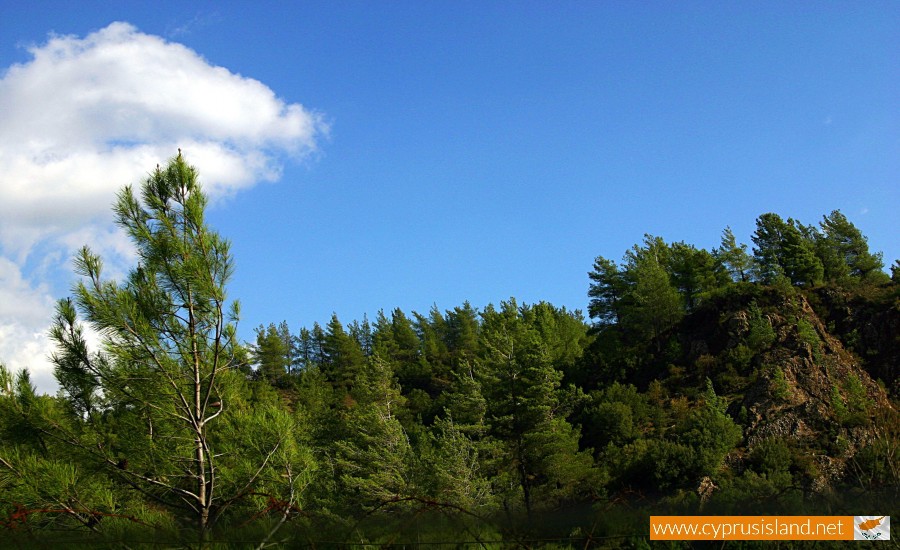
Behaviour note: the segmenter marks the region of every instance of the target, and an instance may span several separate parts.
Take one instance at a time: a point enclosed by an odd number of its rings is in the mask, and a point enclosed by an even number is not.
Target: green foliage
[[[72,299],[59,302],[52,336],[59,345],[54,360],[61,391],[57,397],[37,395],[26,370],[16,375],[0,365],[0,521],[15,522],[28,541],[59,530],[96,546],[115,545],[150,532],[161,545],[185,546],[237,534],[251,546],[345,544],[394,546],[452,540],[502,540],[528,546],[530,536],[571,536],[569,546],[637,532],[645,507],[623,515],[614,502],[670,510],[679,513],[800,513],[816,498],[804,493],[824,480],[878,497],[896,498],[897,418],[886,418],[859,375],[838,379],[829,395],[835,421],[812,450],[802,439],[758,439],[758,419],[780,414],[786,404],[768,401],[792,398],[784,369],[784,351],[807,346],[819,362],[825,349],[816,318],[800,311],[804,298],[820,313],[839,284],[842,315],[853,315],[860,295],[883,295],[888,310],[897,293],[880,285],[880,255],[869,253],[864,238],[838,211],[825,218],[819,229],[769,213],[758,218],[752,259],[728,227],[714,252],[648,235],[617,263],[598,256],[590,276],[590,327],[579,313],[542,302],[522,306],[513,299],[480,311],[469,305],[408,315],[399,309],[345,325],[337,317],[291,334],[286,322],[257,327],[254,342],[241,346],[235,339],[236,307],[230,316],[224,288],[232,269],[227,242],[203,224],[204,199],[193,170],[179,156],[144,183],[140,201],[129,188],[120,194],[115,213],[138,249],[138,264],[121,284],[103,279],[101,258],[84,248],[76,267],[85,278]],[[824,477],[816,453],[840,457],[848,467],[846,479]],[[878,335],[862,326],[846,331],[862,349]],[[99,332],[102,346],[92,348],[84,322]],[[830,333],[847,320],[828,317]]]
[[[751,348],[743,344],[738,344],[733,348],[727,350],[723,356],[726,365],[738,372],[745,372],[749,369],[752,360],[755,354]]]
[[[702,395],[703,404],[707,409],[724,414],[727,407],[727,401],[717,395],[712,381],[707,377],[705,380],[705,388]]]
[[[800,514],[808,511],[802,490],[793,484],[791,474],[784,471],[761,473],[747,469],[740,476],[723,480],[718,491],[714,492],[706,508],[718,514],[787,514]]]
[[[726,365],[726,367],[721,369],[715,374],[714,379],[717,386],[721,388],[724,393],[734,394],[742,392],[748,388],[754,379],[753,374],[746,376],[740,374],[730,365]]]
[[[391,414],[388,405],[361,408],[358,412],[353,412],[350,421],[355,429],[352,438],[335,442],[335,465],[340,483],[338,487],[347,508],[351,511],[371,511],[387,503],[415,495],[418,491],[414,477],[414,466],[415,454],[405,431],[397,418]]]
[[[253,360],[257,367],[257,373],[259,377],[274,385],[284,386],[292,364],[292,339],[287,323],[283,322],[277,326],[273,323],[264,328],[261,324],[256,330],[256,345],[250,350]]]
[[[749,459],[750,464],[757,473],[769,475],[784,473],[788,471],[792,463],[792,454],[790,449],[785,441],[778,438],[771,437],[763,440],[758,443],[752,448]]]
[[[787,400],[790,396],[790,387],[785,377],[784,370],[780,367],[775,367],[770,384],[772,394],[776,399],[783,400]]]
[[[797,333],[801,341],[811,346],[818,346],[821,342],[815,327],[805,318],[798,318],[796,321]]]
[[[602,390],[591,393],[590,403],[586,408],[582,416],[585,444],[599,451],[611,444],[621,446],[641,437],[645,430],[649,429],[651,406],[646,395],[639,392],[635,386],[615,382]]]
[[[801,342],[809,346],[815,361],[821,362],[822,358],[822,343],[818,333],[812,323],[803,317],[798,317],[796,323],[797,335]]]
[[[204,220],[206,199],[197,180],[197,172],[179,155],[163,169],[159,168],[142,184],[139,200],[130,186],[120,192],[114,209],[117,223],[126,231],[137,251],[138,263],[121,284],[103,278],[101,258],[84,247],[76,258],[76,272],[86,279],[74,288],[75,299],[60,300],[51,336],[59,348],[52,358],[64,398],[72,413],[66,424],[47,418],[40,431],[70,446],[80,459],[119,482],[139,489],[143,495],[181,519],[189,519],[202,539],[217,519],[240,507],[249,505],[247,497],[281,462],[290,433],[274,412],[263,418],[249,413],[238,359],[243,355],[236,341],[237,304],[226,301],[226,284],[233,271],[228,242],[208,227]],[[84,331],[76,314],[80,313],[101,336],[101,351],[89,352]],[[257,359],[269,361],[266,350],[257,348]]]
[[[664,332],[676,324],[681,318],[684,312],[682,299],[671,282],[669,276],[661,265],[656,260],[648,259],[642,261],[635,266],[635,284],[631,296],[632,305],[627,311],[627,326],[639,334],[643,334],[650,338],[657,343],[657,349],[661,350],[661,338]]]
[[[900,413],[891,409],[879,409],[874,420],[874,424],[881,427],[876,436],[861,447],[851,459],[849,464],[856,487],[873,496],[882,495],[887,499],[897,499],[900,495],[900,464],[898,464],[898,452],[900,452]]]
[[[645,234],[644,246],[635,245],[632,249],[626,252],[622,269],[613,262],[601,257],[595,261],[594,270],[589,275],[593,282],[588,293],[592,299],[589,308],[590,315],[601,325],[621,324],[626,330],[638,329],[642,336],[658,334],[677,320],[683,309],[680,297],[670,278],[672,251],[662,239]]]
[[[755,247],[753,251],[758,279],[765,284],[774,284],[780,274],[787,277],[793,285],[809,286],[821,283],[824,277],[823,261],[816,256],[814,235],[811,229],[803,226],[791,218],[784,222],[778,214],[768,213],[760,216],[757,220],[757,228],[752,238]]]
[[[610,470],[616,473],[618,483],[625,486],[637,487],[652,492],[667,492],[673,489],[690,485],[694,480],[692,472],[696,457],[696,451],[688,446],[668,439],[645,438],[636,440],[622,447],[611,446],[606,449],[604,457],[610,465]]]
[[[864,447],[854,456],[853,463],[854,473],[864,488],[876,489],[883,487],[897,486],[900,481],[897,468],[897,455],[898,447],[897,442],[886,438],[879,438],[870,444]]]
[[[866,237],[839,211],[835,210],[823,218],[818,228],[804,225],[790,218],[785,222],[777,215],[772,213],[764,214],[757,219],[757,229],[753,237],[754,247],[754,258],[758,279],[765,284],[774,284],[779,275],[784,275],[792,284],[800,286],[812,286],[828,281],[842,285],[861,282],[879,284],[887,282],[888,278],[883,271],[884,266],[881,253],[869,253]],[[723,237],[723,249],[734,250],[725,246]]]
[[[768,318],[764,316],[755,301],[749,306],[749,330],[746,339],[747,344],[756,354],[766,349],[774,343],[776,339],[776,335],[771,323]]]
[[[593,443],[604,448],[607,444],[622,445],[634,440],[637,434],[632,410],[628,405],[618,402],[602,402],[588,411],[588,417],[590,421],[590,432],[585,436]]]
[[[104,531],[120,529],[129,522],[167,521],[166,516],[143,509],[128,508],[131,515],[118,514],[119,508],[131,503],[122,500],[123,495],[117,493],[111,481],[104,476],[80,468],[64,457],[56,458],[45,458],[35,453],[13,451],[4,457],[0,463],[0,487],[3,491],[4,497],[0,506],[0,514],[7,518],[18,512],[22,524],[17,527],[32,530],[98,530],[102,527]]]
[[[753,253],[754,267],[757,279],[764,284],[772,284],[778,276],[784,274],[782,263],[782,236],[786,229],[787,224],[776,213],[766,213],[756,219],[756,229],[752,237],[754,245]]]
[[[610,325],[618,323],[621,319],[619,308],[620,303],[628,291],[629,283],[625,275],[618,267],[614,261],[598,256],[595,261],[593,269],[588,275],[592,282],[588,292],[590,299],[588,310],[590,316],[598,323],[602,325]]]
[[[420,451],[428,478],[426,482],[428,494],[443,503],[475,513],[480,513],[494,504],[489,480],[485,477],[480,464],[480,456],[476,444],[453,421],[452,417],[436,420],[430,435],[430,444]]]
[[[13,385],[14,377],[10,370],[0,361],[0,397],[8,397],[13,395]]]
[[[667,424],[674,421],[673,431],[667,434],[659,433],[654,437],[642,437],[623,445],[609,444],[601,457],[610,465],[609,469],[618,484],[640,488],[655,492],[694,487],[702,477],[716,474],[722,465],[725,455],[739,443],[742,437],[742,430],[723,412],[724,404],[708,384],[702,407],[689,408],[686,401],[672,400],[668,413],[658,417]],[[649,416],[659,416],[652,409]]]
[[[860,280],[872,282],[886,282],[887,278],[883,271],[884,266],[881,253],[869,253],[867,239],[840,211],[836,210],[824,217],[820,225],[822,230],[820,238],[820,255],[825,266],[825,274],[828,279],[837,282],[842,282],[850,277]]]
[[[844,423],[849,422],[850,414],[838,387],[836,385],[832,387],[831,396],[831,402],[835,417],[839,422]]]
[[[803,226],[794,220],[789,219],[784,231],[781,244],[782,248],[780,261],[786,275],[795,285],[808,287],[822,283],[824,279],[824,269],[821,259],[816,256],[815,249],[815,230]]]
[[[726,267],[730,276],[733,281],[745,282],[749,281],[752,264],[752,260],[747,251],[747,245],[743,244],[738,245],[734,235],[730,227],[726,227],[722,235],[720,248],[716,249],[714,252],[715,257]]]
[[[842,380],[840,386],[836,385],[832,387],[831,402],[836,419],[845,426],[849,427],[867,425],[871,420],[871,412],[874,402],[869,398],[865,387],[857,375],[851,375]]]
[[[714,408],[708,406],[694,410],[683,423],[677,427],[677,441],[693,450],[695,455],[688,471],[697,479],[703,476],[715,473],[722,464],[725,455],[737,445],[742,440],[742,430],[733,420],[722,411],[720,406]]]
[[[546,345],[558,339],[546,337],[551,327],[567,327],[565,323],[546,324],[545,316],[568,316],[565,310],[552,311],[543,305],[518,307],[514,301],[502,302],[500,310],[489,307],[483,312],[482,339],[484,350],[480,364],[481,382],[486,400],[489,434],[497,442],[495,467],[498,479],[508,480],[498,489],[507,503],[519,494],[526,513],[530,516],[539,495],[546,502],[551,503],[564,496],[578,480],[585,481],[597,475],[589,455],[578,450],[579,433],[564,420],[553,416],[560,404],[558,394],[562,375],[552,364],[568,351],[564,347]]]
[[[358,342],[348,334],[336,315],[333,315],[326,328],[321,343],[321,347],[324,354],[322,365],[323,372],[336,387],[348,392],[352,389],[356,380],[365,366],[366,359]]]
[[[682,297],[687,310],[692,310],[698,305],[702,296],[725,284],[730,281],[730,276],[722,264],[718,262],[715,255],[703,249],[698,249],[691,245],[681,242],[672,243],[669,264],[669,270],[672,282]]]
[[[481,382],[474,375],[474,370],[464,373],[455,374],[450,389],[447,394],[446,405],[444,409],[446,415],[454,419],[456,428],[470,435],[481,435],[486,431],[485,417],[487,409],[487,402],[482,392]]]

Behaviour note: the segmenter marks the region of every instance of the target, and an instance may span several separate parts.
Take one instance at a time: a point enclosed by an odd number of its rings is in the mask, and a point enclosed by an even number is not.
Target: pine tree
[[[415,455],[408,436],[396,414],[403,409],[405,402],[390,365],[376,353],[369,362],[368,368],[358,378],[352,392],[354,400],[352,407],[341,409],[338,420],[340,437],[332,437],[324,443],[335,458],[335,480],[344,500],[343,505],[353,512],[370,511],[395,500],[415,494],[417,490],[414,475]]]
[[[348,391],[352,388],[366,367],[366,359],[359,342],[348,334],[335,313],[331,319],[326,328],[322,344],[326,359],[324,371],[336,388]]]
[[[362,322],[354,321],[348,326],[348,333],[352,339],[356,341],[365,357],[370,357],[373,353],[373,338],[371,326],[365,314]]]
[[[258,376],[271,384],[280,385],[289,373],[292,362],[292,338],[287,323],[283,322],[276,326],[273,322],[266,327],[260,326],[256,329],[256,343],[251,350],[252,360],[256,363]]]
[[[822,230],[821,239],[826,270],[825,275],[828,280],[839,281],[846,276],[850,276],[860,279],[879,279],[884,282],[887,278],[883,274],[884,264],[880,253],[873,254],[869,252],[867,240],[858,229],[838,209],[827,215],[820,224]]]
[[[277,431],[291,423],[267,421],[260,427],[263,410],[255,418],[240,413],[246,408],[242,374],[235,370],[242,352],[236,341],[237,302],[228,303],[226,285],[234,269],[228,242],[207,226],[203,216],[207,200],[197,180],[197,172],[180,154],[164,168],[157,168],[142,185],[140,200],[130,186],[119,193],[114,210],[117,224],[127,232],[137,250],[138,264],[121,284],[103,278],[101,258],[85,246],[76,258],[76,271],[86,279],[76,285],[73,299],[60,300],[51,334],[58,347],[52,358],[63,393],[73,408],[72,429],[53,421],[45,429],[50,436],[69,444],[76,453],[102,467],[113,476],[179,516],[188,515],[201,538],[234,503],[243,500],[284,448],[286,434]],[[236,450],[232,439],[221,434],[235,431],[254,435],[255,454]],[[100,336],[101,350],[90,352],[78,313]],[[255,464],[253,468],[240,466],[237,457]]]
[[[589,288],[588,295],[591,299],[589,304],[588,311],[591,318],[596,320],[599,325],[604,326],[615,324],[621,322],[621,302],[627,292],[630,285],[623,272],[619,268],[614,261],[598,256],[594,263],[594,268],[588,275],[592,282]]]
[[[315,352],[317,345],[313,337],[313,333],[304,326],[296,336],[292,336],[292,359],[291,370],[295,373],[300,374],[307,369],[317,365],[315,358]]]
[[[492,504],[492,496],[489,480],[485,477],[476,443],[471,438],[455,421],[452,416],[437,419],[430,433],[431,438],[428,445],[423,445],[423,461],[425,468],[425,485],[430,496],[442,504],[458,508],[468,513],[476,513]]]
[[[812,286],[823,282],[824,268],[821,260],[816,256],[814,243],[815,239],[815,228],[804,226],[795,220],[789,219],[782,234],[780,262],[785,274],[793,284],[803,286]]]
[[[714,255],[703,249],[698,249],[691,245],[681,242],[676,242],[671,247],[669,270],[671,274],[671,281],[682,296],[687,309],[692,311],[699,301],[701,295],[727,283],[728,277],[721,265],[717,264]]]
[[[788,278],[793,285],[809,286],[821,283],[824,276],[824,269],[822,261],[816,254],[814,228],[807,227],[792,219],[784,221],[775,213],[766,213],[757,218],[757,228],[752,238],[755,246],[753,251],[758,280],[764,284],[773,284],[782,275]]]
[[[754,245],[753,253],[754,267],[757,279],[764,284],[773,284],[777,277],[784,274],[781,258],[783,254],[782,249],[783,235],[787,228],[787,224],[775,213],[766,213],[758,217],[756,221],[756,229],[752,237]]]
[[[500,311],[490,306],[482,313],[482,344],[484,348],[479,370],[486,403],[489,432],[496,443],[493,466],[497,471],[496,481],[502,484],[506,479],[521,497],[526,515],[531,518],[536,503],[544,501],[551,503],[575,485],[589,491],[594,487],[597,474],[589,454],[578,452],[579,431],[559,416],[559,390],[562,373],[553,368],[553,357],[548,346],[535,326],[527,321],[534,318],[526,305],[519,309],[514,300],[501,303]],[[498,495],[509,500],[512,494],[498,487]]]
[[[478,321],[478,312],[466,301],[461,307],[457,307],[452,311],[448,311],[446,321],[447,326],[446,333],[447,346],[452,370],[457,374],[467,374],[472,375],[471,369],[477,354],[478,346],[478,339],[480,327]]]
[[[631,330],[656,343],[657,352],[661,349],[662,344],[661,337],[664,332],[676,324],[684,314],[684,308],[682,298],[672,283],[668,274],[660,263],[651,255],[640,260],[633,268],[632,275],[635,281],[634,288],[629,294],[630,302],[623,316],[623,323]]]
[[[726,227],[723,233],[720,246],[714,253],[717,258],[725,265],[729,272],[733,281],[747,282],[749,280],[752,261],[747,252],[747,245],[743,244],[738,245],[734,235],[730,227]]]

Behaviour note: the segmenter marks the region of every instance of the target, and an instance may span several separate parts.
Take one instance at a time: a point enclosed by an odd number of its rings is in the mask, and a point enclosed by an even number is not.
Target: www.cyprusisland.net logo
[[[890,540],[890,516],[854,516],[854,540]]]

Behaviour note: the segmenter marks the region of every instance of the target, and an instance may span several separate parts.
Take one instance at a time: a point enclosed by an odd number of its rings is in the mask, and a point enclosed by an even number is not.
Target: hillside
[[[605,373],[606,380],[591,379],[593,401],[578,418],[585,430],[585,444],[599,450],[598,459],[613,465],[612,494],[654,494],[654,499],[683,512],[703,510],[727,513],[843,509],[859,499],[898,503],[900,484],[895,456],[900,434],[897,406],[885,388],[896,387],[896,377],[876,378],[872,375],[895,373],[890,353],[897,334],[864,359],[843,344],[847,336],[824,320],[836,316],[819,296],[839,293],[844,299],[840,313],[846,319],[875,318],[889,326],[871,323],[866,330],[872,334],[890,333],[889,325],[897,319],[897,283],[854,290],[821,287],[810,291],[746,283],[732,285],[712,293],[661,336],[662,345],[631,341],[614,326],[601,327],[589,356],[605,358],[588,362]],[[689,426],[691,415],[712,403],[725,412],[726,421]],[[703,469],[698,446],[719,450],[713,458],[718,467]],[[634,384],[630,398],[609,390],[608,384]],[[620,352],[626,365],[617,368],[609,357]],[[572,379],[582,378],[592,368],[585,365]],[[731,421],[739,429],[726,437]],[[633,425],[622,430],[622,417]]]
[[[25,370],[17,376],[0,367],[0,513],[6,533],[30,543],[64,531],[87,543],[145,540],[150,528],[156,541],[269,540],[277,531],[284,541],[312,546],[494,540],[529,547],[556,541],[564,547],[639,546],[646,541],[649,514],[860,514],[862,509],[888,513],[900,503],[900,421],[896,394],[900,307],[900,268],[890,279],[857,230],[838,211],[823,219],[820,229],[768,213],[758,218],[752,257],[727,229],[720,248],[710,251],[648,235],[618,263],[598,256],[589,275],[589,323],[581,313],[544,302],[523,305],[512,298],[495,305],[406,313],[399,309],[346,324],[333,315],[328,323],[292,331],[286,322],[258,327],[255,343],[240,344],[223,296],[231,264],[226,242],[202,223],[203,199],[192,186],[192,171],[179,157],[151,178],[151,213],[126,191],[116,212],[140,245],[141,263],[121,285],[101,279],[101,259],[85,247],[78,263],[88,282],[59,304],[52,335],[60,352],[53,357],[62,389],[57,396],[37,396]],[[103,333],[105,348],[90,350],[79,315]]]
[[[805,489],[813,493],[823,494],[836,488],[856,484],[859,464],[853,461],[859,451],[897,432],[897,427],[885,424],[897,421],[896,409],[883,385],[895,388],[896,378],[873,379],[873,374],[892,375],[894,363],[883,362],[889,353],[870,354],[868,362],[847,349],[839,335],[832,334],[807,298],[830,293],[824,288],[814,293],[748,288],[746,293],[713,300],[684,322],[684,335],[692,350],[709,350],[704,354],[689,356],[700,375],[703,369],[728,402],[728,412],[743,427],[743,439],[739,448],[729,457],[728,466],[738,472],[754,467],[752,457],[766,444],[776,440],[793,449],[798,462],[806,462],[802,482]],[[866,306],[867,313],[887,324],[896,319],[897,309],[875,312],[870,302],[858,301]],[[878,322],[868,325],[870,333],[896,334]],[[857,309],[845,305],[842,313],[853,319],[860,314]],[[833,311],[820,305],[820,312],[830,319]],[[844,298],[853,295],[843,291]]]

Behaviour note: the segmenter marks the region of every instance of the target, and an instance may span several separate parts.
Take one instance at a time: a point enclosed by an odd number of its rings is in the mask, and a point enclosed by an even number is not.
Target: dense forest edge
[[[728,227],[713,251],[647,234],[618,260],[597,257],[586,278],[586,312],[510,298],[493,305],[413,312],[394,310],[347,323],[337,318],[297,330],[280,321],[256,328],[255,342],[239,342],[235,326],[240,312],[225,290],[235,266],[226,240],[204,222],[206,202],[195,170],[180,154],[136,188],[125,187],[116,198],[114,217],[136,246],[138,262],[121,282],[105,278],[102,259],[85,246],[74,261],[79,281],[70,297],[59,300],[51,331],[58,395],[38,395],[27,370],[14,373],[0,363],[0,547],[51,547],[86,544],[103,547],[385,547],[412,546],[561,548],[642,547],[649,545],[649,514],[801,514],[839,515],[888,514],[900,505],[900,379],[900,260],[886,274],[883,259],[844,214],[834,210],[813,226],[769,212],[758,217],[750,246],[740,243]]]

